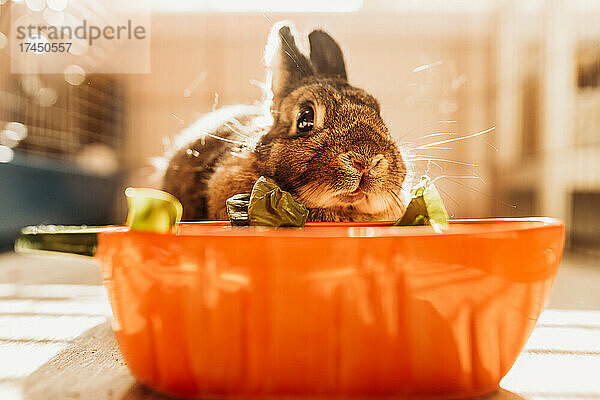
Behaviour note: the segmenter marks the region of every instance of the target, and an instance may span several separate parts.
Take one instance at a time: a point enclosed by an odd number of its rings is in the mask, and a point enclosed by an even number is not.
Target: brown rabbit
[[[327,33],[317,29],[309,34],[310,56],[306,56],[300,51],[290,23],[278,23],[273,28],[266,47],[265,58],[268,68],[263,102],[255,106],[223,107],[193,124],[180,135],[173,151],[166,156],[169,162],[164,178],[164,189],[177,197],[183,203],[185,220],[227,219],[225,200],[236,193],[250,193],[254,183],[263,174],[310,208],[309,221],[348,221],[391,220],[399,218],[405,209],[407,191],[402,189],[407,173],[407,166],[381,117],[379,104],[374,97],[348,83],[341,49]]]

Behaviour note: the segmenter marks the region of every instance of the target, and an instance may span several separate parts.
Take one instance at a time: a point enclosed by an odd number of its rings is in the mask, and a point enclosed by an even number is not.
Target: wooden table
[[[95,264],[78,261],[60,261],[60,267],[41,259],[27,259],[12,255],[0,255],[0,400],[54,400],[67,399],[90,400],[108,400],[167,399],[137,384],[129,373],[120,353],[107,319],[112,313]],[[503,389],[490,399],[600,399],[600,310],[560,310],[550,309],[543,313],[534,332],[515,365],[502,382]],[[592,290],[600,289],[599,281],[588,276],[581,283],[591,285]]]
[[[109,323],[105,322],[89,330],[76,340],[66,349],[62,351],[26,378],[23,383],[23,398],[33,400],[50,399],[87,399],[110,400],[166,399],[167,397],[155,393],[138,384],[130,374],[118,348]]]

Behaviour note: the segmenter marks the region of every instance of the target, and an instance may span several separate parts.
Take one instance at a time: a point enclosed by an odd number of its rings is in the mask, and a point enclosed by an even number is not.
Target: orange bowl
[[[314,223],[300,229],[231,228],[227,222],[187,223],[178,225],[178,233],[166,235],[119,230],[100,233],[97,253],[114,312],[114,329],[125,360],[133,375],[142,383],[158,391],[179,396],[256,397],[280,396],[327,397],[395,396],[472,397],[492,392],[514,363],[540,315],[556,275],[564,244],[564,225],[558,220],[546,218],[518,219],[457,220],[442,234],[433,233],[429,227],[391,227],[389,223]]]

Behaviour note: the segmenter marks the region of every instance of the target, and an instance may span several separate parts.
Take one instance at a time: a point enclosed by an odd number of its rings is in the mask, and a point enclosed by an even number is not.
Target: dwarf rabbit
[[[408,172],[407,165],[380,115],[380,106],[374,97],[348,83],[342,51],[333,38],[324,31],[314,30],[308,36],[310,51],[308,56],[301,52],[291,24],[284,22],[275,25],[270,34],[265,51],[267,74],[262,102],[254,106],[223,107],[193,124],[179,136],[173,150],[166,155],[168,165],[163,181],[163,188],[178,198],[184,205],[184,220],[227,219],[225,200],[237,193],[250,193],[254,183],[261,175],[269,178],[309,209],[309,221],[349,221],[392,220],[401,217],[406,205],[406,190],[402,187]]]

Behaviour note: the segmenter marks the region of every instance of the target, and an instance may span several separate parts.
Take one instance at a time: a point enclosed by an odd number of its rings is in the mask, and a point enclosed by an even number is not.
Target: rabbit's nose
[[[370,166],[367,166],[365,162],[363,160],[355,159],[357,158],[352,158],[351,161],[353,167],[358,170],[358,171],[363,173],[368,171],[370,168]]]
[[[374,157],[369,161],[365,163],[365,160],[354,157],[351,157],[351,162],[353,167],[357,170],[362,173],[366,173],[370,171],[370,170],[378,165],[384,157],[383,155],[379,154]]]

